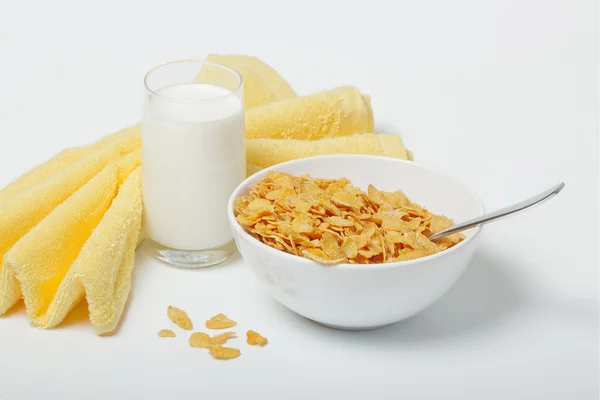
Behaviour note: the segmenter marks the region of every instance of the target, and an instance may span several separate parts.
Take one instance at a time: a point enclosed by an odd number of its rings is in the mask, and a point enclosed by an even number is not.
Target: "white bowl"
[[[297,175],[307,173],[316,178],[347,178],[355,185],[365,190],[369,183],[384,191],[403,190],[410,200],[427,208],[434,213],[446,215],[457,222],[482,215],[485,209],[479,197],[463,185],[440,173],[412,162],[383,157],[360,155],[333,155],[306,158],[279,164],[254,174],[238,186],[229,200],[228,214],[236,244],[244,260],[272,296],[289,309],[321,324],[341,329],[370,329],[398,322],[423,310],[440,298],[457,280],[474,254],[480,227],[464,232],[467,238],[456,246],[436,254],[411,261],[369,265],[349,264],[326,266],[267,246],[245,232],[235,219],[233,212],[233,199],[248,193],[250,187],[264,177],[268,171],[275,170]]]

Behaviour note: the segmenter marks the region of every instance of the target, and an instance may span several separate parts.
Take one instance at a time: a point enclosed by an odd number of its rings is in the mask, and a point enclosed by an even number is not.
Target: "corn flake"
[[[191,320],[188,316],[186,312],[182,310],[172,306],[168,306],[167,314],[169,319],[181,328],[187,330],[193,329],[193,325]]]
[[[222,329],[229,328],[235,325],[237,323],[236,322],[230,319],[223,314],[219,313],[208,320],[206,322],[206,327],[210,329]]]
[[[210,347],[210,352],[213,357],[220,360],[227,360],[236,358],[242,353],[239,349],[223,347],[219,345],[214,345]]]
[[[191,335],[189,339],[189,343],[190,347],[203,348],[210,348],[213,343],[212,342],[211,338],[207,333],[201,332],[196,332]]]
[[[247,334],[247,343],[250,345],[256,345],[263,346],[267,344],[269,340],[265,337],[254,331],[248,329]]]
[[[235,332],[228,331],[214,336],[212,338],[212,344],[217,345],[222,345],[226,343],[228,339],[235,335]]]
[[[172,330],[166,329],[162,329],[158,332],[158,336],[167,338],[170,337],[175,337],[176,335]]]

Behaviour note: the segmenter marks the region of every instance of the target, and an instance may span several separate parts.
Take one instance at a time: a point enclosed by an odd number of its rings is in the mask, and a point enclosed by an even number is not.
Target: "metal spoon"
[[[454,225],[429,237],[430,240],[436,240],[454,233],[462,231],[476,226],[481,225],[500,219],[504,217],[518,212],[549,199],[553,197],[561,191],[565,186],[564,182],[562,182],[537,195],[508,207],[504,208],[464,222],[459,224]]]

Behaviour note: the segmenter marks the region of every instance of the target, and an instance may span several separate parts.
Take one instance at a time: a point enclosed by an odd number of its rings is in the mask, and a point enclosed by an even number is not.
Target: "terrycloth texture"
[[[130,288],[131,272],[134,265],[134,254],[141,230],[142,207],[139,164],[141,152],[137,151],[112,162],[100,173],[55,210],[12,248],[5,256],[5,269],[14,271],[20,283],[29,317],[33,325],[40,328],[51,328],[59,324],[73,307],[86,295],[90,314],[90,319],[99,334],[111,331],[115,328],[123,310]]]
[[[245,111],[245,134],[247,139],[257,139],[261,138],[274,139],[285,139],[314,140],[369,133],[373,133],[374,129],[373,115],[369,96],[363,95],[355,88],[350,86],[346,86],[307,96],[277,101],[263,106],[253,108]],[[263,91],[258,93],[267,94]]]
[[[377,134],[375,135],[358,135],[309,141],[289,139],[255,139],[246,141],[246,150],[249,176],[261,168],[265,168],[283,162],[312,156],[334,154],[366,154],[408,159],[408,153],[403,144],[400,136],[391,134]],[[249,169],[252,164],[252,170]]]
[[[130,153],[140,148],[140,140],[139,133],[130,129],[126,129],[103,139],[87,149],[82,157],[71,163],[67,163],[50,176],[46,176],[41,166],[20,178],[6,188],[17,192],[7,195],[0,203],[0,260],[9,249],[56,208],[87,183],[107,165],[113,159]],[[4,313],[18,301],[21,296],[19,283],[12,272],[0,265],[0,314]],[[10,188],[17,188],[25,181],[30,185],[18,190]]]
[[[63,151],[44,163],[36,167],[12,182],[10,184],[0,191],[0,204],[16,194],[48,178],[65,167],[79,160],[86,152],[85,148],[71,148]]]
[[[90,314],[90,319],[98,334],[112,331],[118,324],[131,288],[131,273],[134,267],[135,255],[135,250],[143,238],[142,225],[142,210],[141,171],[139,167],[127,179],[121,187],[117,196],[102,220],[84,246],[77,259],[71,268],[73,276],[79,279],[85,290]]]
[[[130,136],[139,136],[141,129],[141,125],[137,124],[126,128],[117,132],[106,136],[93,144],[85,146],[66,149],[44,163],[34,168],[21,176],[12,182],[0,191],[0,205],[12,196],[26,189],[34,186],[46,179],[89,154],[117,140],[122,140]]]
[[[346,136],[357,134],[372,133],[374,129],[374,121],[369,97],[361,95],[357,88],[346,86],[307,96],[283,100],[251,109],[245,112],[246,134],[246,139],[283,139],[316,140],[324,138]]]
[[[266,104],[283,99],[296,97],[295,93],[289,85],[277,72],[264,62],[255,57],[240,55],[217,55],[211,54],[206,59],[207,61],[226,66],[235,70],[242,76],[244,93],[244,107],[248,109]],[[214,84],[219,82],[223,86],[233,89],[229,84],[227,74],[223,74],[222,70],[213,68],[203,68],[199,74],[195,81],[199,83],[210,83]],[[226,82],[225,86],[221,83]]]

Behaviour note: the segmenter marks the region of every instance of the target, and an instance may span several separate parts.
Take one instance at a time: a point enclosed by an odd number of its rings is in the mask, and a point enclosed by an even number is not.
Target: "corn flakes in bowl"
[[[459,277],[474,253],[480,227],[431,242],[428,237],[453,224],[483,214],[483,206],[478,196],[462,185],[440,173],[409,161],[365,155],[332,155],[306,158],[276,165],[251,176],[236,188],[228,203],[228,214],[235,241],[244,260],[273,297],[290,309],[321,324],[346,329],[367,329],[387,325],[409,317],[424,309],[443,295]]]

